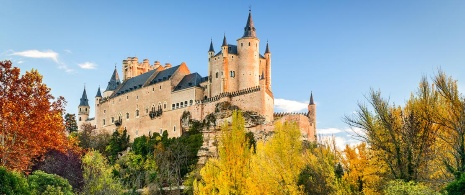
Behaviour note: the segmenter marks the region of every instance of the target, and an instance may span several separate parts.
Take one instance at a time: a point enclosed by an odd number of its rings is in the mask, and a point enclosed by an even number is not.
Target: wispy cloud
[[[13,52],[11,55],[26,57],[31,58],[46,58],[51,59],[57,63],[59,63],[58,58],[59,54],[51,50],[46,51],[32,50],[27,50],[25,51],[17,52]]]
[[[97,65],[95,63],[91,62],[86,62],[78,64],[80,68],[85,69],[96,69]]]
[[[335,128],[317,129],[317,134],[319,138],[320,141],[324,143],[330,143],[334,140],[335,144],[338,149],[343,150],[347,144],[348,145],[353,146],[359,144],[361,141],[360,136],[364,136],[365,135],[363,130],[359,128],[351,128],[347,127],[349,128],[338,129],[340,128]]]
[[[319,129],[317,130],[317,134],[323,134],[325,135],[330,134],[328,135],[336,134],[344,132],[343,130],[336,128],[328,128],[324,129]]]
[[[67,49],[64,50],[64,51],[69,54],[73,53],[72,52],[71,50]]]
[[[341,151],[345,149],[346,145],[353,146],[357,145],[361,143],[361,141],[354,139],[348,136],[320,136],[319,140],[321,143],[333,145],[332,144],[334,140],[334,144],[338,150],[342,150]]]
[[[274,103],[275,110],[285,112],[299,112],[304,111],[307,109],[308,103],[291,100],[281,99],[276,99],[275,98]]]

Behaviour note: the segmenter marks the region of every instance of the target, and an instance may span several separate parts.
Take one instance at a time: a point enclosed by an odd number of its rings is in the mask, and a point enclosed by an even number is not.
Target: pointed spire
[[[225,34],[224,33],[224,37],[222,46],[228,46]]]
[[[211,38],[210,49],[209,47],[209,52],[214,52],[213,43],[212,44],[212,40]]]
[[[96,96],[95,95],[96,98],[99,97],[101,98],[102,97],[101,93],[100,86],[99,86]]]
[[[87,96],[85,86],[83,92],[81,99],[80,100],[80,105],[78,106],[89,106]]]
[[[310,102],[309,100],[309,105],[314,105],[313,95],[311,91]]]
[[[269,49],[268,40],[266,46],[265,54],[268,53],[270,53]]]
[[[243,37],[256,37],[256,32],[255,32],[256,30],[253,23],[251,12],[250,8],[249,10],[249,13],[247,23],[245,27],[244,28],[244,33]]]
[[[108,83],[108,87],[107,85],[106,91],[112,91],[116,90],[116,89],[121,82],[120,81],[116,67],[115,65],[115,69],[109,82]]]

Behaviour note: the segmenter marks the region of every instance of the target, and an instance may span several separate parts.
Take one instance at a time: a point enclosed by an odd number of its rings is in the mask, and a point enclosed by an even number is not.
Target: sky
[[[94,105],[94,98],[99,86],[104,90],[116,65],[121,77],[121,62],[128,57],[138,56],[139,60],[149,59],[151,64],[155,61],[177,65],[185,61],[191,71],[206,77],[208,61],[207,54],[211,39],[218,52],[225,34],[230,45],[242,36],[250,7],[260,44],[260,53],[264,53],[267,40],[272,54],[272,89],[275,99],[275,112],[305,112],[312,91],[317,105],[317,133],[323,136],[333,135],[340,145],[355,143],[346,133],[350,128],[341,119],[357,110],[357,103],[367,103],[365,97],[371,89],[380,90],[384,96],[397,105],[403,105],[417,87],[422,76],[432,77],[440,69],[458,81],[460,91],[465,92],[465,1],[411,0],[407,1],[393,0],[378,1],[362,0],[344,1],[322,0],[282,1],[203,1],[66,1],[46,0],[42,1],[0,0],[0,60],[10,60],[23,71],[37,69],[54,96],[63,96],[67,101],[67,112],[76,113],[82,91],[86,87],[90,105]]]

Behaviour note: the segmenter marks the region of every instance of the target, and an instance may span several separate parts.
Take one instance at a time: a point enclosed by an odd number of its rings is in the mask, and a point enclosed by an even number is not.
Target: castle
[[[295,121],[301,129],[303,139],[316,140],[316,106],[311,95],[307,113],[274,113],[274,99],[271,87],[271,54],[268,44],[263,55],[259,53],[260,41],[257,37],[250,10],[243,36],[237,40],[236,45],[228,43],[225,35],[219,52],[215,52],[212,40],[208,52],[208,75],[204,77],[196,72],[192,73],[184,62],[176,66],[167,63],[163,66],[157,61],[150,65],[148,58],[139,63],[138,57],[129,57],[122,62],[122,83],[116,67],[103,94],[102,94],[99,86],[95,99],[95,118],[89,118],[90,108],[85,87],[78,108],[78,125],[80,129],[83,123],[90,123],[100,131],[112,132],[119,127],[126,128],[132,139],[150,133],[167,131],[170,137],[179,137],[183,132],[182,121],[183,113],[189,113],[191,118],[201,121],[209,114],[215,112],[215,108],[219,102],[227,102],[243,110],[252,112],[264,119],[260,124],[250,127],[248,131],[272,131],[274,122],[279,121]]]

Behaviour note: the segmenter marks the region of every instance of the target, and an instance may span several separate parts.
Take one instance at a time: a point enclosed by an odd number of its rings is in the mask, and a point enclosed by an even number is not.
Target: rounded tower
[[[212,74],[213,56],[214,58],[215,53],[213,45],[212,38],[211,41],[208,53],[208,79],[207,92],[207,96],[210,97],[211,95],[211,90]]]
[[[100,89],[100,85],[97,92],[97,93],[95,97],[95,114],[96,112],[95,117],[96,124],[98,124],[98,113],[97,115],[99,108],[100,102],[102,99],[101,91]]]
[[[241,72],[238,72],[237,76],[239,80],[238,82],[239,86],[238,90],[240,90],[260,85],[259,84],[259,74],[260,76],[259,67],[259,40],[256,36],[256,30],[254,26],[251,13],[249,9],[249,13],[247,23],[244,29],[244,33],[243,37],[237,40],[237,48],[239,57],[238,64],[238,70]]]
[[[271,53],[269,49],[268,41],[267,40],[266,49],[264,54],[265,60],[266,58],[265,76],[266,77],[264,77],[267,89],[271,91]]]
[[[87,96],[85,86],[83,92],[81,99],[80,98],[80,103],[78,107],[78,128],[80,131],[82,124],[86,123],[85,122],[89,117],[90,109],[90,105],[89,107]]]
[[[309,118],[310,126],[311,124],[310,131],[312,132],[308,132],[308,140],[314,139],[316,141],[317,136],[316,131],[316,106],[313,99],[313,95],[311,91],[310,99],[308,107],[308,112],[307,117]]]

